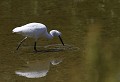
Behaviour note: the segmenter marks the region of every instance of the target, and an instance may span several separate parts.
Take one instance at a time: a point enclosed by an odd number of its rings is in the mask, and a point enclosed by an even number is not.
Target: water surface
[[[72,82],[120,82],[120,54],[119,56],[120,50],[120,1],[118,0],[113,1],[107,0],[59,0],[61,1],[55,0],[26,0],[22,1],[10,0],[4,0],[0,2],[0,52],[0,82],[58,82],[67,82],[65,81]],[[62,37],[65,44],[64,48],[57,37],[51,40],[41,39],[37,42],[37,48],[41,51],[35,54],[33,50],[34,40],[29,38],[22,45],[18,51],[15,50],[18,44],[24,37],[16,34],[12,34],[12,29],[30,22],[40,22],[44,24],[48,27],[48,31],[53,30],[51,29],[56,29],[62,32]],[[54,61],[52,63],[50,62],[55,59],[59,59],[63,61],[58,64],[56,66]],[[22,72],[30,72],[26,75]],[[40,71],[45,69],[42,73],[42,75]],[[33,78],[26,77],[30,75]],[[33,76],[31,75],[32,70]],[[39,75],[35,77],[34,75]]]

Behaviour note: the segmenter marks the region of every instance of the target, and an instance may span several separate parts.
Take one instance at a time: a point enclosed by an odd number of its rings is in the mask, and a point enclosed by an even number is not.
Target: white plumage
[[[36,46],[36,42],[39,38],[44,37],[50,39],[51,39],[55,36],[58,36],[63,45],[64,45],[64,44],[61,37],[59,36],[61,36],[61,32],[60,32],[56,30],[51,30],[49,34],[47,31],[47,29],[45,25],[41,23],[31,23],[24,25],[20,27],[17,27],[12,30],[14,34],[15,33],[20,34],[24,36],[25,36],[25,37],[20,43],[17,48],[17,51],[23,41],[26,39],[27,39],[27,37],[30,37],[35,39],[34,50],[37,51]]]

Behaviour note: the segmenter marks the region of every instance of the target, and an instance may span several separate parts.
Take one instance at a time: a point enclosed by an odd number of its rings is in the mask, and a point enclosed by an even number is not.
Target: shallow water
[[[16,74],[20,76],[23,76],[29,78],[38,78],[46,76],[47,74],[50,69],[50,64],[55,65],[56,65],[62,62],[62,59],[46,59],[43,61],[38,60],[40,61],[37,60],[37,61],[28,62],[26,63],[27,65],[23,67],[19,70],[15,71],[15,75]]]
[[[65,81],[72,82],[120,82],[120,54],[119,56],[120,50],[120,0],[113,1],[107,0],[67,0],[63,1],[63,0],[59,1],[55,0],[29,0],[21,1],[9,0],[0,1],[0,51],[1,49],[0,56],[0,82],[67,82]],[[51,29],[56,29],[62,32],[62,36],[65,46],[62,45],[57,37],[51,40],[41,39],[37,42],[37,47],[39,51],[38,53],[35,53],[33,49],[34,41],[33,39],[29,38],[23,43],[18,51],[15,50],[18,44],[24,37],[16,34],[12,34],[12,29],[30,22],[40,22],[44,24],[48,27],[48,31],[53,30]]]

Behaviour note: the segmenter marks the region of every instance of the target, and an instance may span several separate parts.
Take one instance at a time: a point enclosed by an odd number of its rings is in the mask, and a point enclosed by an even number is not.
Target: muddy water
[[[120,1],[100,0],[67,0],[63,1],[63,0],[59,1],[53,0],[26,0],[22,1],[10,0],[4,0],[0,2],[0,82],[67,82],[65,81],[72,82],[120,82],[120,49]],[[22,45],[18,51],[15,50],[19,41],[25,37],[16,34],[12,34],[12,29],[18,26],[23,25],[30,22],[39,22],[43,23],[48,27],[48,31],[55,29],[62,31],[62,36],[65,46],[63,47],[57,37],[51,40],[41,39],[37,42],[37,48],[41,51],[35,54],[33,50],[34,40],[30,38],[25,41]]]

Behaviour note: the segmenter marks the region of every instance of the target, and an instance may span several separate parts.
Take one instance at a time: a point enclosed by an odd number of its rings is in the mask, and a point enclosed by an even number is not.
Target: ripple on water
[[[80,48],[73,45],[65,44],[65,46],[64,46],[61,44],[50,44],[52,45],[41,46],[37,46],[38,49],[40,49],[40,51],[52,52],[55,51],[66,51],[70,50],[71,51],[75,50],[79,50]],[[34,47],[32,46],[23,46],[23,48],[30,48],[30,49]]]
[[[79,50],[79,47],[76,47],[73,45],[64,44],[66,45],[64,46],[61,44],[54,44],[50,45],[44,46],[44,48],[49,49],[56,49],[60,50],[58,49],[65,50]]]

